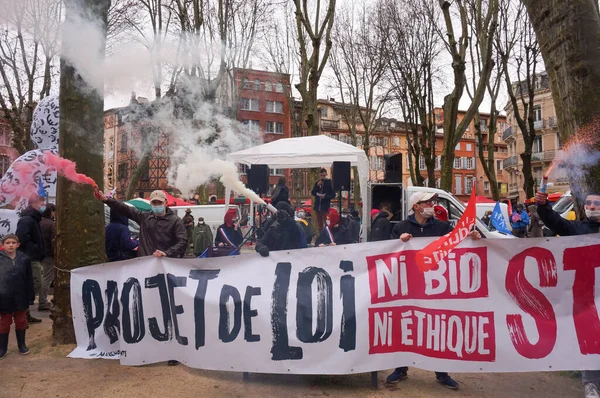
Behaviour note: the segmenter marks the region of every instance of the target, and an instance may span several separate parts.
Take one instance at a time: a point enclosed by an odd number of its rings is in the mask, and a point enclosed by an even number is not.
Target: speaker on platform
[[[332,167],[332,176],[334,191],[350,191],[351,173],[351,162],[344,162],[334,161]]]
[[[266,165],[252,165],[247,171],[247,176],[248,188],[250,189],[259,195],[268,193],[269,187],[269,167]]]
[[[385,168],[384,183],[402,183],[402,153],[391,155],[384,155],[385,164]]]

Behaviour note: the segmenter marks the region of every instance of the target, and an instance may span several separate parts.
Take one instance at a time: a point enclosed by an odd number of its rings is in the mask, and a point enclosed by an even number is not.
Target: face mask
[[[423,208],[422,206],[422,215],[427,218],[434,216],[435,212],[434,208]]]
[[[151,209],[154,214],[162,214],[164,211],[164,206],[162,205],[153,205],[152,204]]]
[[[302,218],[302,220],[305,216],[305,213],[304,212],[300,212],[297,214],[298,218]]]
[[[199,220],[198,225],[203,225],[206,223],[204,221],[200,221]]]
[[[328,218],[326,221],[326,225],[329,226],[330,226],[330,221]]]
[[[587,218],[593,220],[600,220],[600,210],[593,210],[585,209],[585,213]]]
[[[41,205],[43,206],[40,206],[39,210],[41,213],[45,212],[46,208],[46,205]]]

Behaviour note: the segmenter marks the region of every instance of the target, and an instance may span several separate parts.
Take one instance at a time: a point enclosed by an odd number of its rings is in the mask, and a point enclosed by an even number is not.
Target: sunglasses
[[[594,200],[595,201],[589,200],[587,200],[583,203],[587,206],[591,206],[593,204],[595,206],[600,206],[600,201]]]

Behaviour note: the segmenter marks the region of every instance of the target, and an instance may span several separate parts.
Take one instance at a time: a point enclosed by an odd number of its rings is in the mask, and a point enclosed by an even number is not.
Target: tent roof
[[[486,197],[482,196],[476,196],[476,203],[496,203],[495,201]]]
[[[330,167],[333,161],[344,161],[356,166],[360,163],[368,164],[368,160],[364,151],[351,145],[336,140],[323,135],[282,139],[229,154],[227,160],[247,165],[258,164],[265,164],[272,168],[301,168]]]
[[[170,206],[190,206],[193,204],[184,201],[171,195],[165,191],[161,191],[164,193],[167,199],[167,204]]]

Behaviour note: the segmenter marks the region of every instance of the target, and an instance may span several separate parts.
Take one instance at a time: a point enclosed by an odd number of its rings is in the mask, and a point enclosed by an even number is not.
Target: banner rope
[[[62,268],[58,268],[58,267],[54,265],[53,267],[57,270],[63,272],[72,273],[72,271],[67,269]]]

